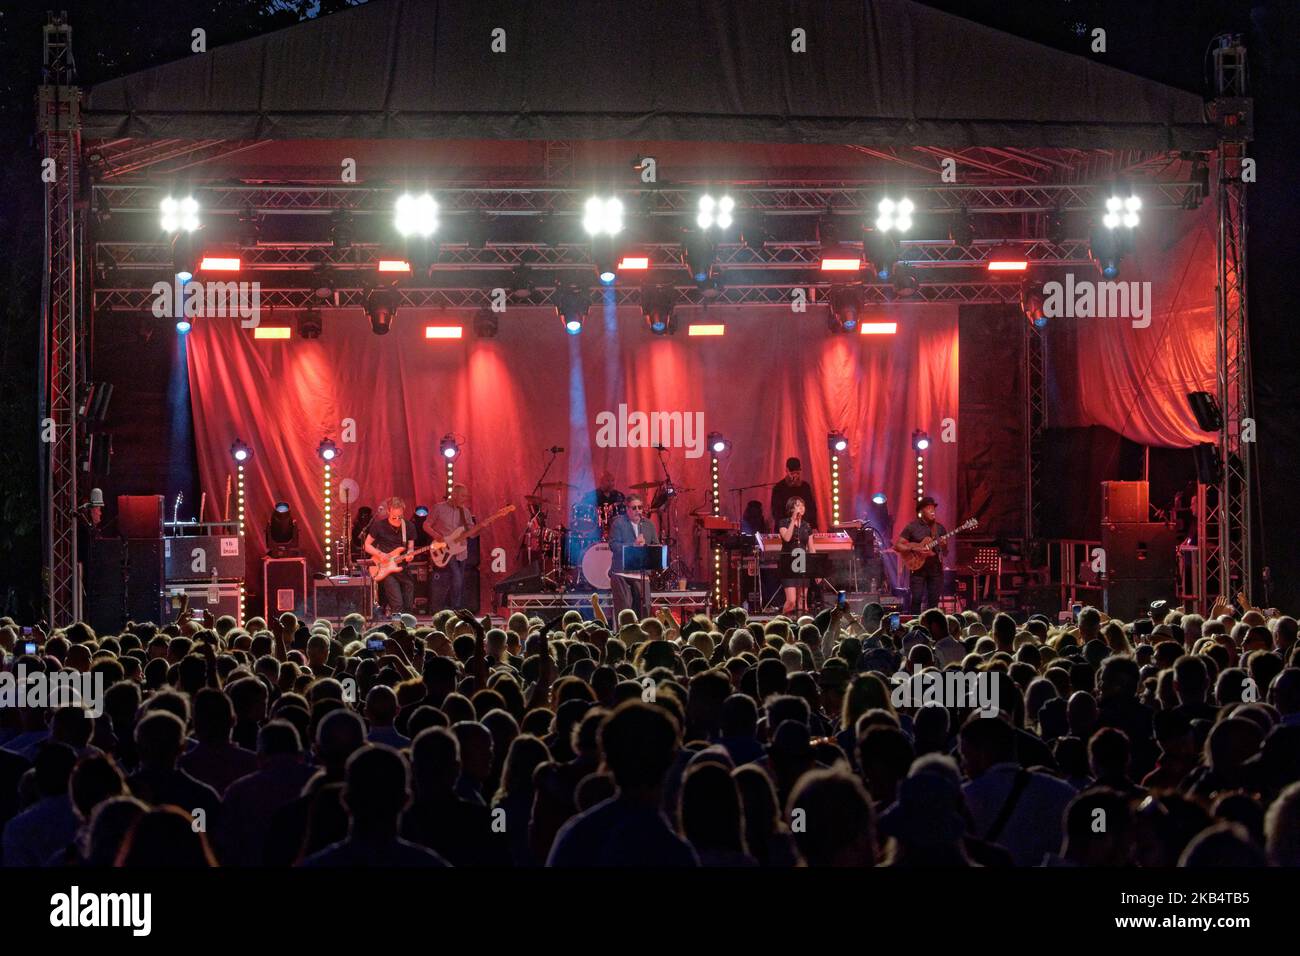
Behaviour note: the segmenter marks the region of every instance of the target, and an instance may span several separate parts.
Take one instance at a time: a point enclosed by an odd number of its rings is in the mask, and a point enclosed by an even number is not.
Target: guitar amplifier
[[[166,580],[171,581],[194,580],[208,580],[213,576],[230,579],[243,578],[245,574],[245,545],[243,536],[238,534],[205,534],[186,536],[171,536],[162,538]]]
[[[268,556],[264,558],[263,594],[265,605],[265,615],[267,619],[292,611],[300,621],[307,616],[307,580],[306,559],[301,557],[287,557],[275,558]]]
[[[374,585],[368,574],[354,577],[339,576],[314,580],[313,617],[338,620],[352,613],[358,613],[370,620],[374,607]]]

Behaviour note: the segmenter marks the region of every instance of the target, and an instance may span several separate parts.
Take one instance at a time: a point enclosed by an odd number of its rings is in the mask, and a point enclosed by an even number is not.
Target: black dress
[[[799,548],[803,549],[804,553],[808,554],[809,540],[812,530],[805,514],[803,519],[793,533],[788,541],[783,541],[781,551],[783,555],[788,554]],[[805,586],[809,583],[807,578],[784,578],[781,582],[781,587],[800,587]],[[779,525],[779,529],[789,528],[794,519],[788,518]]]

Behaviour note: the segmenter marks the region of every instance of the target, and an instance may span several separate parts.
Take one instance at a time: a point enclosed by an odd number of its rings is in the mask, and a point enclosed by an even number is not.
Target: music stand
[[[662,571],[668,567],[668,547],[664,545],[625,545],[622,550],[623,572],[614,572],[623,578],[638,578],[642,584],[641,597],[646,606],[643,610],[642,617],[648,616],[651,600],[648,575],[649,571]]]
[[[807,589],[814,580],[827,578],[830,571],[830,553],[806,551],[803,552],[804,570],[800,572],[794,571],[795,552],[781,552],[778,559],[778,575],[780,582],[791,578],[804,580],[803,588]],[[773,599],[783,590],[784,585],[779,585]]]

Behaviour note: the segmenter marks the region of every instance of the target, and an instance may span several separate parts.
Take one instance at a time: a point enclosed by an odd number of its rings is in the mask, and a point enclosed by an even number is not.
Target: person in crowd
[[[102,636],[77,621],[40,631],[38,652],[0,666],[105,675],[104,716],[91,721],[80,706],[0,708],[0,861],[4,866],[219,865],[689,866],[710,865],[1192,866],[1300,863],[1300,662],[1294,618],[1254,609],[1199,617],[1163,607],[1138,628],[1089,608],[1062,625],[986,607],[952,616],[933,609],[913,625],[895,630],[878,604],[855,616],[828,612],[755,621],[738,607],[676,623],[654,608],[585,622],[575,611],[548,620],[517,614],[495,627],[463,611],[439,611],[430,622],[300,621],[291,613],[270,620],[145,622]],[[944,692],[920,705],[897,699],[895,673],[918,666],[937,675],[960,674],[997,690],[997,715],[982,715]],[[1099,811],[1109,822],[1104,832],[1090,826]]]

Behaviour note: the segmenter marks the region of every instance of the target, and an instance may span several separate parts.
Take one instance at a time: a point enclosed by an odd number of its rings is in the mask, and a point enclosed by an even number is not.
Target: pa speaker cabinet
[[[1176,579],[1178,536],[1177,528],[1158,522],[1121,523],[1102,523],[1102,546],[1104,550],[1105,572],[1108,580],[1166,580],[1172,583]]]
[[[1101,483],[1102,489],[1102,524],[1145,523],[1149,519],[1149,484],[1145,481],[1105,481]]]
[[[209,581],[214,575],[220,579],[234,579],[243,578],[245,574],[245,553],[243,536],[236,534],[231,535],[212,534],[208,535],[172,536],[163,538],[166,579],[170,581],[193,580]]]
[[[161,594],[164,580],[161,538],[155,536],[151,539],[130,539],[126,541],[126,565],[125,570],[126,596],[125,608],[127,619],[138,623],[147,622],[159,622]]]
[[[242,607],[242,582],[210,580],[206,582],[183,581],[166,583],[164,590],[163,623],[173,623],[178,615],[181,595],[189,595],[188,605],[198,619],[205,609],[215,617],[226,615],[233,617],[239,626],[243,626]]]
[[[316,579],[314,583],[313,612],[314,617],[336,620],[356,612],[368,619],[373,615],[375,589],[373,583],[367,575]]]
[[[265,601],[265,615],[268,620],[291,611],[300,620],[307,618],[307,580],[306,559],[302,557],[289,557],[275,558],[267,556],[263,560],[263,594]]]
[[[125,627],[127,598],[126,542],[120,538],[92,539],[89,543],[89,552],[85,557],[86,621],[97,634],[119,633]]]

